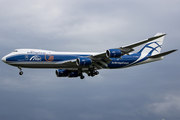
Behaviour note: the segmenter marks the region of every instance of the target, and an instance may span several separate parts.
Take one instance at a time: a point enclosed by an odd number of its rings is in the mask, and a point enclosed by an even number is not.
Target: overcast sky
[[[0,120],[121,120],[176,120],[180,120],[180,65],[180,58],[179,51],[178,51],[167,56],[161,61],[142,65],[130,68],[113,70],[100,70],[100,75],[93,77],[86,77],[83,81],[78,78],[57,78],[55,74],[55,69],[23,69],[24,73],[23,76],[19,76],[19,70],[15,67],[10,66],[0,61]],[[85,0],[0,0],[0,58],[17,48],[32,48],[59,51],[96,52],[102,52],[110,48],[119,47],[154,36],[158,32],[167,33],[162,50],[164,52],[173,49],[180,49],[180,0]],[[137,47],[136,51],[140,50]]]

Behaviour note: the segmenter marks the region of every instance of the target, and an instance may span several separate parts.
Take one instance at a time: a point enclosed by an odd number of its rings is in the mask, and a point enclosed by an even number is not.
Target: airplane
[[[167,55],[176,51],[177,51],[177,49],[171,50],[166,52],[160,53],[162,46],[165,34],[166,33],[157,33],[155,36],[138,42],[117,48],[109,49],[103,52],[98,53],[96,52],[89,53],[85,52],[58,52],[46,50],[36,49],[15,49],[14,51],[7,55],[2,58],[3,62],[16,67],[20,70],[19,75],[23,74],[22,68],[50,68],[57,69],[55,73],[57,77],[67,77],[71,78],[78,77],[80,76],[81,80],[85,78],[83,74],[84,73],[88,74],[87,75],[92,77],[99,74],[98,70],[103,69],[112,69],[125,68],[134,66],[147,63],[156,61],[161,60]],[[135,47],[142,45],[142,44],[146,44],[145,45],[140,51],[136,53],[131,53],[133,52]]]

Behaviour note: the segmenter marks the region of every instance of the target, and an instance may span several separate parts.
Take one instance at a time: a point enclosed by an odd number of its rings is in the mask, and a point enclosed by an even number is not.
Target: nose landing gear
[[[23,75],[23,72],[21,67],[18,67],[19,71],[20,69],[19,75]]]

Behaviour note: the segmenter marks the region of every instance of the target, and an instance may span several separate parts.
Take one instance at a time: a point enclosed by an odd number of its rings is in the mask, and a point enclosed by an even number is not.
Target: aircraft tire
[[[95,75],[98,75],[100,73],[97,71],[95,71]]]
[[[23,72],[21,71],[20,70],[19,75],[23,75]]]
[[[82,79],[86,78],[84,76],[80,76],[81,80]]]

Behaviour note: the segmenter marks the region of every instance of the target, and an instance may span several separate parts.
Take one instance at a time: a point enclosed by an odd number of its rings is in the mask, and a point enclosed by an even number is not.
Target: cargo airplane
[[[98,53],[76,52],[58,52],[46,50],[36,49],[17,49],[2,58],[3,62],[13,66],[18,67],[20,71],[19,76],[23,74],[22,68],[50,68],[57,69],[55,73],[57,77],[67,77],[71,78],[80,76],[81,79],[85,79],[83,73],[85,73],[89,76],[94,76],[99,74],[98,70],[103,69],[110,69],[125,68],[134,66],[142,64],[156,61],[161,60],[167,55],[171,53],[176,51],[177,50],[172,50],[162,53],[160,53],[162,46],[165,34],[163,33],[157,33],[155,36],[138,42],[117,48],[109,49],[103,52]],[[135,47],[142,45],[142,44],[146,44],[145,45],[140,51],[136,53],[131,53],[133,52]]]

